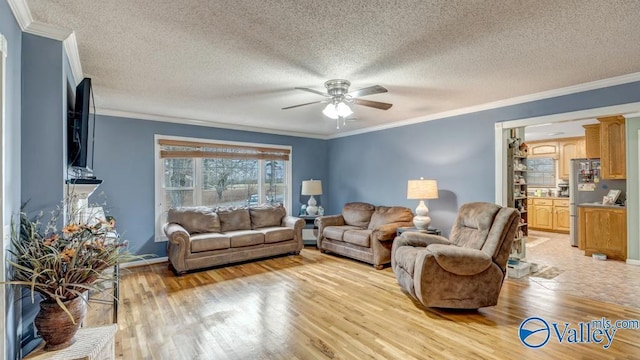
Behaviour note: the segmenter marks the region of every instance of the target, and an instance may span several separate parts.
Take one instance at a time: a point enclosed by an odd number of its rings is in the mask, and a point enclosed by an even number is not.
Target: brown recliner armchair
[[[461,207],[449,238],[416,232],[405,232],[393,242],[391,261],[394,273],[402,289],[427,307],[473,309],[496,305],[505,275],[507,262],[518,225],[520,216],[516,209],[503,207],[489,203],[476,202],[465,204]]]

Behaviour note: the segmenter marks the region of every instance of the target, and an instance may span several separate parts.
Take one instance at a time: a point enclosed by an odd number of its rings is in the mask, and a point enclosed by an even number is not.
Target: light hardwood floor
[[[518,332],[521,322],[531,316],[538,316],[550,323],[557,322],[563,328],[565,322],[575,329],[579,323],[599,319],[640,319],[640,309],[587,299],[548,289],[531,282],[506,280],[497,306],[473,311],[425,309],[401,291],[390,268],[378,271],[366,264],[305,248],[299,256],[287,256],[208,270],[176,277],[161,264],[136,268],[123,273],[116,350],[119,359],[564,359],[571,358],[594,359],[640,359],[640,330],[618,330],[609,349],[603,349],[602,344],[560,344],[553,335],[547,344],[537,349],[529,349],[520,342]],[[109,306],[95,305],[89,312],[86,326],[110,323],[111,317]]]

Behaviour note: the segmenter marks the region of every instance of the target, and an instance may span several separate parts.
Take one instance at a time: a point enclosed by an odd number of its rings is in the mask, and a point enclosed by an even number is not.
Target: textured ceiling
[[[156,115],[326,136],[423,117],[432,114],[632,73],[640,72],[640,1],[574,1],[420,0],[412,1],[362,0],[340,1],[335,0],[267,1],[245,0],[138,0],[134,1],[26,0],[34,20],[75,30],[84,76],[93,78],[96,105],[99,109]],[[335,123],[322,115],[323,103],[286,110],[280,108],[323,99],[319,95],[294,89],[308,86],[322,91],[324,80],[344,77],[352,82],[351,90],[378,84],[390,91],[363,98],[395,104],[387,111],[353,105],[357,121],[350,122],[342,129],[336,130]]]

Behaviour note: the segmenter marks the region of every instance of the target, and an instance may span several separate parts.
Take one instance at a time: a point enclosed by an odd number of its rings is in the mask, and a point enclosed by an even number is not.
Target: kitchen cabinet
[[[578,225],[579,249],[585,250],[585,256],[590,256],[594,253],[604,253],[608,258],[625,261],[627,257],[627,242],[626,209],[622,208],[606,207],[600,207],[578,206]]]
[[[626,160],[625,137],[625,118],[622,116],[611,116],[613,117],[599,118],[600,124],[600,147],[601,169],[601,177],[604,179],[626,179]]]
[[[531,229],[557,232],[564,233],[568,233],[570,220],[569,211],[569,199],[565,198],[530,198],[528,203],[529,221],[529,225]]]
[[[571,160],[573,159],[585,157],[585,137],[577,137],[575,138],[558,139],[559,157],[559,169],[558,178],[568,181],[569,177]]]
[[[591,124],[582,126],[585,128],[585,157],[591,159],[596,158],[600,158],[600,124]]]
[[[585,148],[586,144],[585,137],[572,137],[570,138],[560,138],[553,141],[538,141],[528,142],[529,150],[529,157],[537,160],[546,158],[557,160],[557,165],[554,167],[555,173],[552,180],[552,184],[549,184],[535,180],[540,178],[534,173],[530,173],[531,181],[529,183],[530,186],[555,186],[555,182],[557,178],[567,181],[569,180],[570,166],[572,159],[587,157]]]
[[[569,199],[553,199],[553,230],[560,232],[564,232],[568,233],[570,229],[570,222]]]
[[[558,145],[557,141],[546,141],[542,142],[527,142],[528,148],[528,153],[530,157],[550,157],[557,158],[558,150]]]
[[[551,199],[534,199],[533,204],[534,204],[533,215],[533,222],[532,227],[539,229],[545,230],[549,230],[553,229],[553,208]]]

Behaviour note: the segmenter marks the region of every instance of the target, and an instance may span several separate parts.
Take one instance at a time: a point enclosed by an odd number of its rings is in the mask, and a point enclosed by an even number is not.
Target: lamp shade
[[[336,111],[339,117],[346,117],[352,114],[353,114],[353,112],[349,106],[343,102],[341,102],[336,105]]]
[[[418,180],[408,180],[407,197],[409,199],[438,199],[438,189],[436,180],[424,179],[422,178]]]
[[[320,180],[304,180],[302,183],[301,195],[321,195],[322,193],[322,184]]]
[[[339,116],[336,107],[333,103],[329,103],[325,108],[323,111],[323,114],[328,117],[332,119],[337,119]]]

